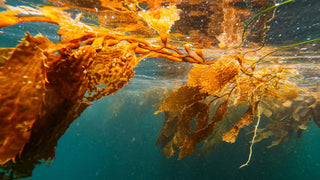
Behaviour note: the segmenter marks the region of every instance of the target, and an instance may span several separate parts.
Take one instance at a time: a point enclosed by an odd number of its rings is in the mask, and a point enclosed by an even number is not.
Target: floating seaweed
[[[229,131],[224,133],[222,140],[231,143],[235,142],[237,136],[241,128],[250,125],[254,120],[257,108],[260,103],[265,103],[270,99],[284,103],[285,102],[295,100],[300,96],[297,87],[289,82],[287,78],[293,72],[277,67],[269,69],[270,68],[256,70],[254,68],[250,70],[245,67],[245,60],[240,56],[228,56],[220,59],[211,65],[196,65],[189,73],[189,79],[188,84],[180,88],[165,100],[159,110],[167,112],[171,116],[166,116],[167,119],[163,128],[159,134],[158,144],[165,148],[168,143],[168,136],[171,137],[170,144],[171,147],[173,142],[177,148],[171,150],[180,151],[179,159],[190,154],[195,150],[197,144],[203,141],[212,135],[217,123],[224,120],[229,107],[234,106],[240,106],[245,103],[248,107],[248,109]],[[208,119],[210,108],[210,104],[220,98],[226,99],[218,106],[216,111],[209,122]],[[167,135],[168,128],[174,128],[179,138],[172,136],[172,130],[170,130],[171,134]],[[310,118],[310,113],[306,113],[309,114],[300,118],[308,122]],[[190,124],[193,120],[197,122],[195,129],[191,131],[192,128]],[[168,126],[167,123],[174,123],[171,121],[177,121],[176,126]],[[168,152],[167,157],[173,156],[174,152],[170,151],[163,151]],[[187,90],[191,88],[198,91],[191,93]],[[167,137],[162,143],[163,136]],[[200,105],[204,107],[200,108],[195,108]],[[172,108],[177,106],[181,108]],[[187,99],[191,101],[183,101]]]
[[[216,58],[210,57],[198,48],[193,48],[191,44],[181,40],[181,34],[171,32],[172,26],[178,21],[184,19],[180,17],[181,10],[178,1],[163,7],[161,5],[171,1],[132,1],[113,1],[97,0],[90,3],[71,0],[51,0],[51,2],[63,6],[47,6],[37,7],[0,5],[8,10],[0,12],[0,28],[20,23],[36,21],[56,24],[61,28],[57,31],[62,40],[58,42],[52,42],[42,35],[32,36],[28,33],[16,48],[0,48],[0,164],[4,170],[19,178],[31,176],[34,167],[54,158],[57,141],[64,133],[70,124],[94,101],[115,93],[129,83],[134,76],[134,69],[141,60],[149,57],[162,58],[175,62],[192,63],[193,67],[188,74],[188,82],[179,87],[165,98],[156,113],[164,112],[165,122],[159,133],[157,142],[168,159],[178,152],[181,159],[195,152],[198,144],[205,142],[215,144],[219,141],[234,143],[241,129],[251,124],[257,119],[252,144],[270,136],[276,137],[270,147],[286,141],[294,131],[300,136],[310,122],[310,117],[319,127],[319,102],[312,94],[292,83],[290,78],[298,76],[296,72],[279,65],[269,66],[260,66],[263,59],[253,60],[245,57],[246,52],[242,53],[236,49]],[[253,14],[252,10],[243,8],[240,1],[233,2],[222,0],[211,8],[221,10],[217,21],[212,20],[209,24],[219,23],[218,32],[213,39],[205,42],[211,44],[219,44],[220,48],[235,48],[238,44],[243,45],[243,38],[257,38],[259,42],[263,41],[266,30],[265,23],[256,24],[255,28],[261,30],[255,34],[251,30],[244,32],[252,22],[245,24],[243,20]],[[97,16],[98,25],[85,23],[82,13],[73,16],[71,8]],[[246,108],[245,112],[238,117],[227,120],[228,115],[234,107]],[[266,22],[270,14],[262,14],[276,7],[272,6],[253,18],[261,18],[261,22]],[[271,121],[265,128],[258,128],[262,114]],[[252,2],[253,5],[265,8],[269,5],[268,0],[260,3]],[[134,22],[130,24],[122,23],[118,25],[117,21]],[[116,19],[105,18],[111,15]],[[199,16],[198,12],[192,15]],[[234,15],[238,17],[229,19]],[[152,38],[146,41],[146,37]]]
[[[149,56],[158,57],[165,57],[174,61],[197,62],[202,63],[199,57],[190,54],[184,55],[178,50],[166,44],[165,34],[161,38],[163,45],[155,47],[146,41],[121,34],[116,34],[109,30],[96,27],[91,27],[81,22],[81,14],[74,19],[60,7],[47,6],[37,9],[26,7],[15,7],[7,6],[8,10],[0,14],[5,20],[0,25],[3,27],[23,22],[36,21],[58,24],[60,28],[57,33],[63,38],[59,43],[54,43],[40,35],[34,37],[27,33],[25,37],[15,49],[1,49],[2,54],[1,81],[1,124],[0,149],[1,153],[0,160],[1,164],[5,164],[3,168],[11,170],[18,177],[29,177],[34,166],[54,158],[55,147],[58,139],[65,131],[73,120],[93,101],[114,93],[128,83],[134,75],[133,68],[137,66],[140,60]]]

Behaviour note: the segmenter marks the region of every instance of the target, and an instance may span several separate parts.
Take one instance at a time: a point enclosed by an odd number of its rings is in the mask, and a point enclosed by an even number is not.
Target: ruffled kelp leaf
[[[163,7],[156,10],[152,10],[139,12],[139,17],[140,15],[145,22],[146,22],[161,35],[163,35],[168,34],[174,22],[180,19],[179,15],[181,11],[182,10],[177,9],[176,6],[170,6],[168,7]]]
[[[7,61],[8,59],[11,55],[14,49],[15,48],[1,48],[0,51],[0,67],[4,65]]]
[[[177,133],[179,141],[181,146],[185,139],[186,135],[187,134],[191,133],[192,129],[193,129],[197,130],[202,128],[207,125],[209,117],[209,105],[201,102],[196,102],[187,108],[183,110],[180,117],[178,121],[177,129]],[[195,128],[191,125],[191,123],[194,119],[196,121]]]
[[[188,85],[193,87],[197,86],[201,87],[201,92],[210,94],[211,96],[215,96],[219,90],[223,89],[226,85],[234,79],[236,78],[239,73],[240,69],[239,68],[239,64],[237,60],[234,56],[226,56],[228,57],[223,57],[216,61],[214,64],[210,65],[195,65],[193,69],[189,72],[189,78]]]
[[[163,154],[165,154],[167,158],[169,158],[173,156],[178,149],[179,151],[179,144],[178,139],[176,135],[177,129],[178,120],[179,116],[179,112],[164,111],[165,121],[162,128],[159,132],[158,137],[156,144],[156,145],[160,145]]]
[[[300,137],[303,130],[307,128],[311,121],[311,118],[314,112],[314,108],[317,102],[313,96],[306,95],[302,95],[294,99],[289,99],[284,101],[276,98],[268,97],[263,98],[260,103],[261,111],[270,121],[265,127],[258,130],[257,136],[255,141],[258,142],[269,137],[274,136],[274,139],[268,147],[275,146],[286,141],[291,137],[293,133],[298,133],[297,136]]]
[[[88,91],[89,95],[85,98],[89,101],[94,101],[108,95],[112,94],[116,92],[128,83],[129,83],[134,74],[133,68],[137,65],[139,61],[137,60],[136,55],[134,51],[134,45],[127,43],[120,43],[114,46],[107,46],[102,48],[97,54],[88,70]]]
[[[14,159],[17,154],[22,152],[23,148],[30,138],[32,126],[41,114],[41,104],[43,103],[44,93],[45,74],[44,63],[47,58],[43,50],[55,45],[42,36],[33,37],[28,34],[26,36],[13,52],[5,65],[0,70],[0,107],[1,105],[0,114],[1,119],[0,124],[0,164],[3,164],[12,159]]]
[[[189,87],[185,85],[177,90],[171,93],[164,101],[163,105],[158,109],[165,112],[165,122],[162,128],[159,133],[157,143],[155,144],[160,144],[163,150],[162,152],[169,158],[173,156],[175,152],[179,150],[185,137],[185,133],[190,133],[192,129],[191,122],[196,118],[196,129],[201,127],[207,124],[209,116],[209,106],[206,104],[201,102],[206,98],[207,94],[200,93],[199,88],[195,87]]]
[[[318,127],[320,128],[320,102],[319,101],[315,104],[313,112],[313,120]]]
[[[16,177],[30,177],[33,169],[37,165],[54,158],[57,141],[63,134],[71,122],[89,105],[82,101],[87,88],[86,71],[92,60],[95,55],[95,49],[88,46],[84,46],[74,50],[70,50],[67,44],[56,44],[51,42],[46,38],[40,35],[33,37],[27,33],[25,38],[14,50],[6,63],[0,70],[1,77],[0,92],[0,102],[1,106],[0,113],[1,117],[0,150],[1,164],[7,163],[2,166],[3,169],[14,173]]]
[[[268,68],[262,68],[257,71],[246,68],[244,64],[247,63],[241,56],[227,56],[220,59],[211,65],[195,65],[189,73],[189,79],[188,84],[168,96],[159,111],[166,110],[176,112],[175,118],[169,118],[174,121],[174,134],[170,134],[171,142],[170,147],[176,151],[180,150],[179,159],[191,154],[196,150],[196,145],[210,137],[213,133],[217,122],[222,121],[229,107],[227,102],[229,99],[233,106],[239,106],[246,104],[249,106],[247,110],[233,128],[228,132],[223,132],[222,140],[229,142],[235,142],[237,136],[241,128],[252,123],[254,119],[257,106],[261,99],[269,97],[277,100],[283,102],[287,100],[293,100],[301,94],[295,85],[287,81],[288,74],[293,72],[280,67]],[[211,121],[207,124],[207,120],[202,121],[202,115],[207,116],[210,111],[209,107],[211,103],[220,98],[227,96],[226,100],[218,108]],[[207,103],[207,109],[201,107],[200,105],[204,99]],[[197,99],[201,93],[206,95],[202,101],[197,102],[200,98]],[[191,123],[197,117],[196,125],[194,132]],[[174,153],[172,150],[168,157],[171,157]],[[190,89],[184,93],[183,88]],[[196,91],[190,91],[192,88],[197,88]],[[199,114],[197,116],[195,109],[198,109]],[[185,95],[180,95],[181,92]],[[183,98],[178,98],[180,96]]]
[[[247,126],[251,124],[253,121],[255,116],[255,112],[258,104],[259,103],[258,101],[250,105],[248,109],[241,118],[234,126],[230,131],[224,134],[222,138],[224,142],[234,143],[239,132],[242,127],[243,129],[243,126]]]
[[[184,109],[188,106],[194,103],[205,99],[208,95],[208,94],[199,92],[201,91],[199,87],[192,87],[185,85],[183,85],[178,89],[170,94],[169,95],[164,101],[162,106],[159,108],[159,112],[166,111],[178,112],[183,110]]]
[[[213,117],[209,123],[204,127],[200,129],[198,129],[192,132],[188,135],[186,137],[184,140],[179,156],[179,159],[181,159],[186,156],[190,155],[192,153],[196,150],[196,144],[197,144],[209,137],[213,132],[215,127],[218,122],[222,121],[227,113],[228,107],[228,98],[226,98],[224,102],[220,104],[216,111],[215,115]]]

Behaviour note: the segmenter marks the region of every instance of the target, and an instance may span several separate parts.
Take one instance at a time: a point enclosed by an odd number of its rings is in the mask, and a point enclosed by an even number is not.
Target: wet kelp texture
[[[77,59],[73,56],[56,55],[52,54],[57,50],[57,46],[42,36],[33,37],[28,34],[12,53],[7,62],[1,69],[2,76],[1,81],[1,117],[3,118],[1,122],[1,164],[3,164],[11,159],[13,163],[9,163],[8,166],[20,166],[32,170],[26,172],[28,177],[36,164],[40,164],[41,159],[50,159],[54,158],[56,143],[68,126],[88,105],[81,101],[87,89],[79,88],[87,85],[84,80],[83,67],[88,66],[88,58],[78,57]]]
[[[4,48],[0,50],[0,165],[12,177],[29,177],[36,165],[53,159],[58,139],[62,136],[72,122],[94,101],[115,93],[129,83],[134,76],[134,69],[141,60],[149,57],[166,59],[177,63],[182,62],[195,64],[188,74],[188,82],[179,87],[165,98],[156,113],[163,112],[165,121],[157,142],[166,156],[170,158],[180,151],[179,159],[192,154],[199,143],[205,148],[209,148],[221,141],[234,143],[241,129],[253,123],[256,117],[263,115],[270,119],[270,123],[264,128],[255,129],[256,142],[271,136],[276,137],[270,146],[276,145],[288,139],[293,132],[297,132],[300,137],[302,130],[306,129],[312,116],[314,121],[319,125],[319,102],[310,92],[297,86],[291,79],[300,75],[294,70],[285,68],[279,65],[261,66],[261,59],[245,59],[241,50],[235,48],[245,44],[244,39],[257,37],[257,41],[263,44],[265,24],[256,24],[253,29],[259,29],[259,33],[252,33],[242,20],[252,14],[253,9],[245,9],[239,1],[232,3],[226,0],[218,1],[209,6],[216,10],[220,10],[219,19],[210,21],[216,24],[218,30],[211,39],[192,45],[184,41],[186,35],[179,28],[179,23],[185,20],[179,7],[195,6],[194,2],[185,3],[164,1],[98,1],[51,0],[54,6],[37,7],[0,5],[7,10],[0,13],[2,28],[20,23],[33,21],[56,24],[61,28],[57,31],[62,40],[58,42],[52,42],[42,35],[32,36],[28,32],[23,40],[14,48]],[[212,54],[204,54],[200,47],[210,47],[216,45],[219,50],[226,48],[234,48],[217,58]],[[232,116],[231,110],[238,107],[246,110],[238,117]],[[269,2],[259,3],[254,1],[250,4],[261,8],[267,6]],[[96,20],[98,24],[84,23],[87,18]],[[170,32],[175,24],[178,32]],[[198,12],[192,12],[192,17],[199,16]],[[266,21],[267,15],[258,16]],[[276,104],[277,108],[271,108],[271,104]],[[237,23],[231,30],[227,28]],[[250,49],[246,52],[259,52]],[[234,14],[237,18],[229,18]],[[288,117],[283,114],[293,114]],[[196,40],[192,36],[190,40]],[[196,32],[201,34],[205,31]]]
[[[141,59],[148,57],[165,57],[171,60],[180,62],[205,63],[201,57],[189,54],[185,55],[173,47],[167,45],[167,33],[176,18],[179,11],[173,6],[166,9],[167,16],[172,17],[173,21],[165,21],[165,24],[155,25],[151,27],[161,34],[160,42],[164,45],[153,46],[145,40],[114,33],[107,29],[86,25],[80,21],[81,14],[75,18],[71,18],[71,14],[64,12],[65,8],[44,6],[38,10],[30,7],[19,7],[5,6],[9,9],[0,15],[6,20],[0,25],[3,27],[21,22],[36,21],[55,23],[60,26],[58,33],[63,39],[58,43],[53,43],[41,35],[34,37],[27,33],[26,36],[16,48],[1,49],[2,60],[1,75],[1,124],[1,163],[5,169],[16,177],[26,177],[30,176],[35,165],[45,162],[54,158],[57,141],[68,127],[91,102],[116,92],[129,82],[134,75],[133,69]],[[152,20],[152,11],[143,17]],[[37,15],[20,16],[29,11]]]
[[[291,121],[287,122],[293,126],[286,131],[296,131],[300,128],[302,130],[306,129],[306,124],[310,123],[311,112],[317,111],[310,105],[315,105],[315,98],[311,96],[302,96],[299,91],[298,87],[290,82],[287,78],[294,72],[277,67],[256,69],[255,68],[249,69],[244,65],[247,63],[241,56],[229,56],[220,59],[211,65],[195,65],[193,69],[189,72],[189,77],[188,84],[181,87],[168,96],[164,101],[159,110],[165,112],[166,121],[162,129],[159,134],[158,144],[163,148],[163,152],[168,157],[172,157],[176,152],[180,150],[180,159],[190,154],[196,150],[196,145],[210,137],[215,130],[215,126],[219,123],[231,123],[228,121],[224,121],[229,107],[247,106],[247,109],[238,120],[233,117],[232,122],[234,124],[232,128],[223,133],[222,140],[227,142],[234,143],[238,134],[240,129],[253,123],[254,119],[257,114],[258,105],[262,110],[269,118],[272,113],[266,114],[267,108],[272,109],[274,117],[276,113],[286,116],[297,111],[291,105],[298,101],[297,97],[308,99],[307,104],[299,103],[299,107],[303,109],[301,113],[293,114],[296,118],[296,124]],[[271,124],[269,128],[275,129],[274,128],[285,129],[278,126],[285,121],[280,117],[276,117],[282,122],[276,121],[272,122],[276,124],[273,128]],[[286,132],[282,133],[269,133],[270,136],[276,135],[276,140],[283,136],[288,137]],[[279,108],[264,105],[271,102],[279,102]],[[219,99],[224,99],[218,103],[214,104],[215,108],[209,106]],[[287,109],[286,113],[282,112],[280,107]],[[211,113],[212,118],[209,118],[210,113],[213,109],[217,109]],[[196,120],[196,124],[191,122]]]
[[[41,107],[41,103],[43,99],[44,87],[44,76],[43,78],[44,65],[42,61],[37,59],[44,56],[40,48],[44,48],[42,44],[43,38],[32,39],[28,35],[16,49],[15,49],[5,65],[1,70],[2,75],[1,82],[1,110],[0,114],[3,119],[1,122],[1,144],[2,144],[0,153],[1,157],[1,165],[14,157],[23,150],[24,145],[29,141],[32,127],[38,116],[42,116],[39,114]],[[38,49],[34,49],[34,47],[39,47]]]

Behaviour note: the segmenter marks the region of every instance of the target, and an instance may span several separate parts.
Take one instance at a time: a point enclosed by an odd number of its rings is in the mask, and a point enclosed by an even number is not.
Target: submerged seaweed
[[[179,160],[191,154],[199,147],[207,152],[222,141],[234,143],[241,129],[253,123],[257,118],[252,144],[274,135],[274,139],[270,147],[288,140],[293,132],[297,132],[299,138],[312,119],[319,127],[319,102],[312,92],[300,87],[292,79],[299,76],[296,70],[286,68],[278,64],[266,66],[262,63],[261,55],[254,39],[263,44],[265,33],[268,28],[265,24],[274,6],[253,17],[262,20],[250,29],[249,26],[254,22],[244,23],[244,19],[253,14],[253,9],[241,7],[240,3],[234,3],[224,0],[217,2],[214,7],[220,10],[219,20],[209,22],[219,24],[219,33],[205,43],[212,45],[218,45],[217,49],[228,55],[204,53],[203,44],[195,44],[193,49],[191,44],[184,41],[184,35],[171,31],[176,22],[182,19],[178,3],[174,2],[165,8],[161,6],[162,1],[155,1],[146,6],[147,1],[93,1],[95,5],[78,1],[50,0],[62,6],[47,6],[37,7],[0,5],[8,10],[0,12],[2,28],[20,23],[34,21],[56,24],[61,28],[57,31],[62,40],[55,43],[41,35],[31,36],[28,32],[16,48],[1,48],[0,53],[0,132],[0,164],[6,172],[17,178],[32,176],[32,169],[37,165],[53,159],[58,139],[64,134],[70,124],[94,101],[115,93],[129,83],[134,76],[134,69],[142,60],[150,57],[167,59],[176,63],[183,62],[193,64],[193,68],[188,72],[188,81],[169,94],[158,107],[157,113],[164,112],[165,122],[159,133],[156,144],[160,145],[163,154],[170,158],[179,152]],[[99,26],[84,22],[81,13],[73,17],[73,9],[96,16]],[[258,128],[261,116],[267,117],[270,122],[263,128]],[[251,4],[263,9],[269,5],[269,1],[255,2]],[[244,50],[239,47],[245,44],[244,39],[252,39],[250,43],[246,42],[246,46],[255,47]],[[233,109],[245,109],[241,115],[233,116]],[[258,58],[246,57],[247,53],[255,53]],[[270,53],[274,49],[266,47],[264,52]],[[111,13],[115,20],[104,18]],[[122,20],[127,20],[133,23],[123,25]],[[124,101],[114,109],[120,108]],[[225,47],[232,50],[225,52]],[[229,18],[234,15],[238,18]],[[260,32],[254,33],[257,28]]]

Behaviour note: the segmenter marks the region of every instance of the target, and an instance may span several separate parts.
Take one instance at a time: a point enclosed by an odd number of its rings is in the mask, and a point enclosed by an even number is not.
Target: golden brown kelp
[[[159,109],[161,111],[168,111],[169,115],[162,130],[159,132],[159,138],[157,143],[161,144],[164,148],[169,145],[170,151],[166,150],[162,151],[170,158],[176,151],[181,150],[179,157],[180,159],[194,152],[196,144],[208,138],[213,132],[216,124],[224,119],[227,112],[228,106],[229,95],[225,94],[226,97],[223,103],[219,105],[213,118],[209,121],[209,108],[213,100],[207,103],[204,100],[209,97],[215,98],[219,98],[219,91],[225,87],[239,72],[239,66],[235,66],[236,58],[229,57],[227,58],[222,58],[212,65],[196,65],[189,73],[189,80],[188,85],[183,86],[171,94],[167,98]],[[196,123],[195,127],[191,127],[191,122],[196,118]],[[167,139],[160,138],[164,136],[172,138],[169,144],[168,143]],[[170,130],[171,134],[166,134],[169,128],[175,128],[174,131]],[[175,123],[177,127],[165,125],[169,123]],[[170,148],[172,146],[178,148]],[[176,144],[173,146],[172,143]]]
[[[14,20],[29,8],[11,7],[15,9],[0,13],[0,16],[5,17],[7,21],[0,23],[1,27],[22,22],[35,21],[51,22],[60,25],[58,33],[62,38],[61,42],[57,44],[51,42],[47,39],[40,35],[33,37],[28,34],[24,40],[13,50],[12,56],[6,48],[2,50],[4,64],[1,70],[1,86],[0,90],[1,106],[1,138],[0,142],[1,158],[0,164],[5,164],[4,168],[11,169],[18,176],[22,177],[29,176],[34,166],[54,157],[56,142],[68,127],[71,122],[87,107],[89,102],[96,100],[113,93],[120,89],[131,80],[134,74],[133,69],[141,59],[148,56],[163,57],[176,61],[204,62],[200,58],[193,55],[189,51],[187,55],[183,55],[180,51],[166,44],[166,34],[162,35],[161,41],[164,45],[154,47],[146,41],[114,33],[106,29],[100,29],[96,27],[90,27],[80,22],[81,15],[73,19],[70,14],[63,12],[64,8],[44,6],[39,10],[30,8],[36,15],[43,14],[35,19],[29,14],[18,21]],[[85,92],[89,95],[84,99]],[[166,25],[161,28],[171,28]],[[137,52],[140,56],[136,56]]]
[[[159,110],[162,111],[168,111],[165,124],[159,134],[158,144],[161,144],[167,157],[171,157],[176,152],[180,150],[179,160],[195,151],[197,144],[209,138],[214,133],[216,124],[225,120],[226,114],[228,110],[231,106],[247,106],[247,111],[240,116],[227,123],[235,123],[233,127],[229,130],[224,132],[221,140],[232,143],[235,141],[240,129],[251,124],[257,114],[256,110],[260,103],[265,103],[267,99],[273,99],[282,103],[286,110],[285,101],[295,101],[304,90],[299,90],[296,86],[288,81],[289,75],[295,74],[294,71],[285,70],[281,67],[277,66],[257,69],[253,66],[241,56],[227,56],[219,59],[213,64],[209,65],[195,65],[193,69],[189,72],[189,79],[187,85],[181,87],[177,92],[173,92],[163,103]],[[218,99],[225,99],[222,103],[216,105],[217,109],[214,113],[212,119],[208,121],[209,112],[212,112],[210,105]],[[172,97],[179,100],[186,99],[186,95],[191,100],[199,94],[204,94],[203,98],[193,100],[191,104],[187,101],[172,101]],[[200,92],[194,92],[193,95],[183,91],[185,89],[190,89],[191,87],[196,89]],[[304,121],[309,122],[311,115],[310,113],[301,113],[305,114]],[[206,108],[195,108],[197,104],[202,105]],[[181,109],[167,107],[175,107],[177,104],[180,107],[186,107]],[[192,121],[196,121],[196,127],[191,126]],[[168,123],[175,124],[170,129]],[[296,131],[299,129],[291,127],[292,131]],[[168,139],[163,139],[162,136],[171,137]],[[171,133],[166,135],[169,128]],[[165,148],[168,143],[169,151]],[[314,103],[313,101],[309,106]],[[262,107],[262,113],[264,108]]]
[[[88,69],[88,78],[89,82],[88,87],[88,91],[89,95],[85,98],[89,101],[93,101],[114,93],[120,89],[129,82],[134,75],[133,69],[139,62],[136,57],[134,50],[137,45],[133,45],[122,43],[117,44],[117,45],[109,47],[105,47],[101,49],[95,58],[92,64],[92,68]],[[99,85],[103,85],[105,87],[99,87]]]
[[[196,145],[209,137],[213,132],[217,123],[223,120],[227,112],[228,106],[228,97],[226,97],[223,103],[220,104],[217,109],[213,117],[209,123],[201,123],[203,124],[202,126],[198,126],[194,131],[187,135],[184,141],[179,155],[179,159],[180,159],[191,154],[192,153],[196,150]],[[209,111],[207,109],[203,112],[209,112]],[[198,120],[197,123],[198,125]]]
[[[313,120],[318,127],[320,128],[320,102],[317,102],[314,106],[313,116]]]
[[[0,67],[4,65],[7,61],[9,57],[12,53],[12,51],[15,49],[13,48],[4,48],[0,49]]]
[[[82,49],[67,54],[63,54],[59,46],[40,35],[33,37],[27,34],[26,38],[19,44],[1,70],[1,107],[1,165],[12,159],[12,162],[7,163],[6,167],[11,167],[17,177],[25,177],[30,175],[34,166],[41,163],[41,159],[47,160],[54,158],[54,154],[57,141],[67,128],[70,123],[78,116],[87,105],[81,102],[86,91],[86,88],[80,88],[86,86],[85,75],[83,71],[84,67],[87,67],[92,58]],[[60,50],[61,54],[54,54],[56,50]],[[23,169],[21,172],[21,165]]]
[[[222,139],[227,142],[234,143],[238,134],[240,129],[244,127],[246,124],[246,126],[250,125],[253,121],[255,117],[255,112],[257,108],[259,102],[254,102],[256,103],[250,103],[250,105],[248,109],[241,118],[234,126],[231,130],[223,135]]]
[[[34,123],[41,115],[41,110],[44,97],[45,79],[45,66],[46,56],[42,50],[48,48],[50,44],[41,37],[34,38],[29,35],[28,34],[19,46],[15,49],[5,65],[1,68],[0,89],[0,102],[1,108],[0,112],[1,120],[1,133],[0,140],[1,144],[0,149],[0,164],[3,164],[11,159],[14,159],[17,154],[21,152],[28,141],[30,137],[32,127]]]
[[[317,103],[315,97],[308,95],[302,95],[298,97],[293,99],[288,99],[285,101],[279,101],[278,99],[270,98],[265,98],[262,102],[261,106],[262,112],[268,119],[270,121],[266,127],[259,129],[259,133],[257,135],[257,143],[263,139],[267,138],[271,136],[274,138],[272,142],[268,147],[276,146],[277,145],[288,140],[294,133],[298,133],[297,137],[301,136],[302,131],[306,129],[311,122],[311,118],[313,113],[317,111],[314,107],[315,107]]]
[[[166,120],[156,143],[161,145],[162,151],[168,158],[180,151],[179,159],[191,154],[196,150],[196,145],[208,139],[214,139],[215,134],[228,142],[234,143],[241,129],[254,122],[256,115],[260,118],[261,112],[266,113],[262,104],[267,104],[268,98],[278,102],[281,106],[286,108],[286,101],[296,102],[303,92],[295,84],[289,83],[288,77],[295,75],[294,71],[287,70],[280,66],[261,67],[255,61],[249,61],[239,54],[222,56],[215,60],[208,61],[200,49],[192,49],[191,44],[182,42],[178,47],[174,47],[169,33],[175,22],[180,19],[180,10],[174,5],[161,8],[161,2],[165,3],[168,1],[158,1],[151,3],[150,9],[142,9],[139,3],[148,1],[93,1],[94,5],[84,2],[69,0],[51,0],[66,7],[43,6],[39,9],[21,6],[14,7],[6,6],[9,10],[0,13],[0,17],[5,20],[0,22],[1,27],[32,21],[47,22],[59,25],[58,33],[62,40],[55,44],[40,35],[33,37],[29,35],[13,50],[1,49],[0,90],[0,114],[3,118],[0,122],[0,164],[6,163],[4,167],[19,177],[29,176],[34,166],[54,157],[56,142],[72,122],[91,102],[114,93],[130,82],[134,74],[134,69],[142,59],[149,57],[164,58],[171,61],[193,63],[194,67],[190,70],[188,83],[180,87],[166,98],[158,110],[164,112]],[[219,2],[227,8],[220,8],[224,20],[216,22],[221,25],[219,33],[221,47],[233,47],[243,41],[241,34],[244,25],[243,18],[251,13],[241,7],[240,1],[233,2],[225,0]],[[318,115],[314,109],[319,109],[319,105],[306,104],[310,106],[296,116],[288,119],[289,127],[277,119],[264,131],[258,130],[258,122],[254,132],[266,132],[267,136],[277,134],[272,129],[282,123],[281,130],[288,132],[304,129],[312,113],[316,122],[318,122]],[[83,24],[81,12],[73,18],[71,9],[78,9],[97,16],[99,26]],[[246,106],[247,111],[230,121],[226,121],[228,112],[234,107]],[[143,31],[155,39],[149,40],[136,37],[145,37]],[[289,136],[283,133],[275,138],[281,140]],[[117,21],[123,21],[121,28]],[[122,26],[130,21],[135,23]],[[233,14],[239,18],[232,19]],[[298,119],[299,123],[291,123]],[[232,25],[239,22],[239,26]],[[300,106],[294,110],[298,112]]]
[[[182,86],[177,90],[171,93],[164,101],[163,105],[159,109],[160,111],[164,111],[165,113],[166,120],[163,127],[159,133],[159,137],[156,144],[160,144],[164,154],[169,158],[173,156],[176,151],[180,149],[183,144],[185,137],[185,133],[190,133],[192,128],[190,124],[193,119],[196,118],[198,119],[197,124],[198,127],[202,126],[207,123],[208,119],[208,109],[207,105],[200,102],[203,100],[209,95],[205,93],[201,93],[199,88],[197,87]]]

